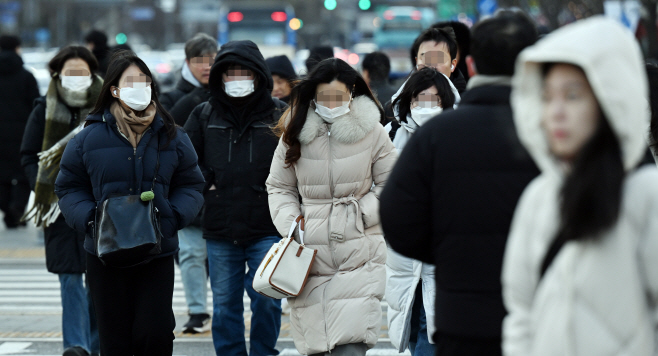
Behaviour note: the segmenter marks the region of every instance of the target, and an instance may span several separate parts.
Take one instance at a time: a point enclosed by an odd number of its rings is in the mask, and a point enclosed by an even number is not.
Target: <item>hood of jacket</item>
[[[333,124],[331,124],[331,135],[338,141],[347,144],[352,144],[360,141],[380,123],[381,115],[376,103],[366,96],[362,95],[355,98],[351,103],[349,112],[336,118]],[[307,113],[306,121],[298,137],[301,144],[309,144],[317,137],[323,133],[322,129],[326,122],[316,113],[314,108],[310,107]]]
[[[2,51],[0,54],[0,74],[16,73],[23,68],[23,61],[19,55],[13,51]]]
[[[212,96],[218,100],[221,104],[228,104],[230,99],[223,89],[223,82],[222,75],[230,64],[239,64],[252,70],[257,78],[258,85],[255,88],[255,93],[264,90],[271,92],[273,88],[273,82],[270,71],[257,45],[251,41],[247,40],[241,41],[231,41],[222,46],[215,59],[215,61],[211,68],[209,80],[209,86]]]
[[[516,128],[520,139],[543,172],[549,171],[560,172],[560,162],[550,153],[548,142],[541,125],[541,115],[543,83],[543,67],[545,63],[568,63],[582,68],[605,116],[609,122],[620,143],[625,170],[633,169],[640,161],[647,149],[646,139],[648,132],[650,113],[647,100],[648,96],[648,87],[642,53],[632,33],[615,21],[601,16],[596,16],[564,27],[555,31],[532,46],[527,48],[519,55],[512,83],[513,87],[511,100]]]

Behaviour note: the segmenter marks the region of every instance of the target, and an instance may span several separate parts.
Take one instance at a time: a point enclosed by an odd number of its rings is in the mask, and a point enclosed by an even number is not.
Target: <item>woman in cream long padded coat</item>
[[[648,129],[647,82],[640,48],[629,31],[610,19],[592,18],[559,29],[520,54],[513,82],[512,106],[519,136],[543,172],[525,190],[517,206],[507,246],[502,275],[504,299],[509,315],[504,319],[503,346],[505,355],[533,356],[626,355],[656,355],[658,288],[658,170],[652,165],[637,167],[647,148],[645,139]],[[573,194],[562,193],[563,185],[572,178],[570,172],[565,172],[564,147],[558,137],[568,144],[577,125],[567,129],[566,137],[553,130],[556,125],[578,122],[580,128],[591,114],[573,110],[586,92],[593,93],[599,126],[592,137],[601,137],[601,124],[606,121],[619,146],[606,158],[597,153],[612,147],[608,141],[599,141],[595,150],[591,139],[574,157],[587,153],[590,159],[572,160],[573,177],[580,177],[591,168],[602,170],[568,193],[587,191],[591,185],[602,187],[597,177],[617,187],[616,194],[590,194],[590,208],[580,209],[567,216],[581,216],[571,227],[576,226],[592,214],[592,204],[607,205],[614,200],[618,209],[617,220],[605,219],[610,223],[601,231],[567,240],[541,278],[542,263],[562,223],[561,213]],[[616,156],[615,170],[605,164]],[[578,85],[578,80],[585,80],[589,85]]]
[[[284,237],[295,219],[301,213],[305,218],[305,245],[318,251],[303,292],[297,298],[290,298],[292,335],[298,352],[305,355],[323,354],[328,351],[340,355],[340,350],[353,349],[363,354],[377,342],[381,324],[381,301],[384,295],[386,250],[378,215],[379,195],[397,158],[394,147],[380,122],[383,112],[360,75],[342,60],[333,58],[322,61],[291,93],[291,111],[281,123],[283,135],[275,152],[267,182],[270,210],[275,226]]]

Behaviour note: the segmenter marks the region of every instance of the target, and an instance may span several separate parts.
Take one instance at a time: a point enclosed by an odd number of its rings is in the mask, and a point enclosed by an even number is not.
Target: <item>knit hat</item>
[[[281,55],[279,56],[271,57],[265,60],[267,65],[269,68],[271,73],[278,75],[286,79],[291,80],[296,79],[297,75],[291,62],[286,55]]]

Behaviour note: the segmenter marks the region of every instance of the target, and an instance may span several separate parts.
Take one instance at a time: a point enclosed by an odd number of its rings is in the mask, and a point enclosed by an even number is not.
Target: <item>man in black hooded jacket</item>
[[[244,337],[243,296],[245,288],[251,300],[252,318],[251,322],[250,355],[278,355],[275,347],[279,332],[281,310],[280,301],[263,296],[253,290],[252,283],[256,270],[269,249],[280,237],[271,220],[265,183],[278,140],[271,130],[287,107],[284,103],[270,96],[273,85],[271,74],[257,45],[248,40],[230,42],[222,46],[209,73],[210,100],[196,107],[184,126],[199,156],[199,165],[206,179],[205,198],[205,211],[202,225],[207,247],[213,303],[212,336],[217,355],[248,355]],[[245,262],[249,268],[245,273]]]
[[[20,46],[20,39],[15,36],[4,35],[0,37],[0,91],[0,105],[3,109],[0,115],[0,141],[2,145],[0,152],[0,208],[4,213],[4,221],[7,228],[15,228],[21,224],[20,219],[28,202],[30,191],[29,185],[20,162],[21,158],[20,149],[23,133],[35,99],[39,97],[39,90],[34,76],[23,67],[23,61],[18,53]]]

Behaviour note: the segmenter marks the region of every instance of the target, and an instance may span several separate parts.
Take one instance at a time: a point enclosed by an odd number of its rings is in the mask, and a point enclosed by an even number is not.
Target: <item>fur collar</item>
[[[331,126],[331,135],[339,142],[346,144],[352,144],[360,141],[380,123],[381,114],[375,102],[364,95],[354,98],[350,106],[350,112],[336,118],[334,123]],[[298,137],[301,144],[310,144],[315,138],[324,133],[323,129],[326,123],[315,111],[314,107],[310,107],[308,111],[306,121]]]

